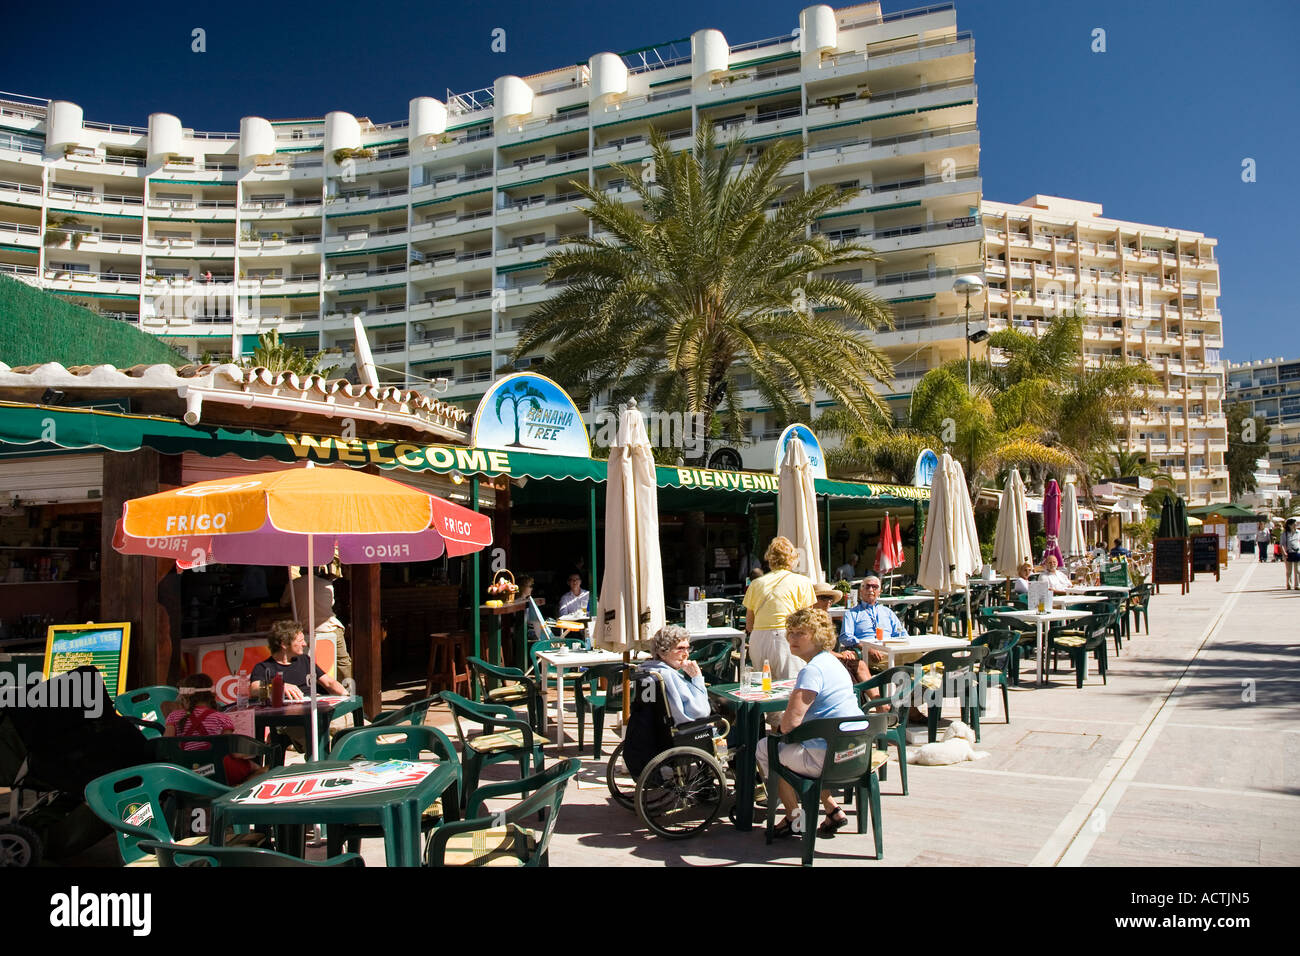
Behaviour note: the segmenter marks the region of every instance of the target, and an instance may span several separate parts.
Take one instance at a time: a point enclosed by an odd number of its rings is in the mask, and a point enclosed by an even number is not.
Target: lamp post
[[[986,286],[981,277],[974,275],[961,275],[954,280],[953,291],[965,297],[966,370],[966,384],[969,397],[971,390],[971,341],[982,341],[988,337],[987,329],[981,329],[973,336],[970,330],[970,312],[971,296],[981,294]],[[969,489],[973,495],[975,478],[973,465],[974,449],[974,437],[972,433],[967,465],[967,478]]]
[[[982,341],[989,336],[986,329],[976,333],[978,339],[972,336],[970,329],[970,308],[972,294],[977,296],[983,292],[985,287],[984,281],[978,275],[964,275],[959,277],[954,281],[953,290],[957,294],[965,297],[966,370],[966,381],[968,392],[971,386],[971,341]]]

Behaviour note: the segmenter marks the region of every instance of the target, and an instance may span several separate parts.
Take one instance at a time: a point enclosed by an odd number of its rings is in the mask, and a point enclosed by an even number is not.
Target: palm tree
[[[503,422],[501,411],[504,404],[510,402],[513,408],[515,437],[511,447],[527,447],[522,445],[520,431],[520,407],[529,407],[535,410],[540,410],[542,401],[545,397],[544,393],[524,381],[518,381],[509,389],[503,389],[498,392],[495,403],[495,413],[499,422]]]
[[[1013,466],[1021,469],[1029,480],[1043,481],[1049,472],[1075,471],[1080,477],[1085,498],[1092,500],[1089,464],[1120,437],[1115,418],[1140,411],[1148,403],[1140,387],[1154,383],[1154,373],[1145,365],[1106,364],[1088,369],[1081,355],[1082,321],[1077,315],[1055,319],[1040,338],[1011,330],[994,332],[989,344],[1000,351],[1000,362],[984,361],[971,366],[971,387],[967,386],[965,360],[948,362],[923,376],[912,395],[905,442],[914,444],[920,436],[929,439],[933,448],[947,447],[966,464],[971,494],[987,480]],[[867,429],[847,439],[843,450],[827,456],[836,465],[851,463],[854,446],[887,448],[880,435]]]
[[[553,349],[541,368],[569,389],[580,404],[608,393],[613,399],[650,393],[655,408],[704,417],[707,436],[743,438],[737,393],[751,387],[785,421],[795,420],[820,388],[864,425],[883,408],[870,380],[890,380],[893,366],[862,332],[893,325],[888,307],[850,282],[818,275],[822,270],[875,259],[871,249],[851,242],[833,243],[811,230],[816,220],[857,193],[827,184],[802,193],[781,179],[802,145],[785,141],[771,144],[751,164],[740,139],[718,147],[712,125],[702,122],[692,150],[673,154],[661,133],[652,132],[654,181],[643,182],[642,170],[616,165],[643,204],[641,212],[577,181],[572,185],[592,202],[585,215],[609,237],[573,239],[549,258],[547,281],[567,285],[533,314],[512,357],[518,359],[548,345]]]
[[[246,368],[265,368],[273,372],[290,372],[302,376],[315,375],[326,376],[336,370],[337,366],[322,367],[320,363],[325,353],[318,353],[310,356],[301,348],[287,344],[280,337],[278,331],[274,329],[267,333],[259,334],[257,347],[240,364]]]

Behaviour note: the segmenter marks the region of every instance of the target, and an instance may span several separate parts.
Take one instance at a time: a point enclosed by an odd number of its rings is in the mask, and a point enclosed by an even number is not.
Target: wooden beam
[[[363,699],[363,709],[367,717],[372,719],[382,710],[382,631],[380,623],[380,566],[376,564],[350,566],[350,603],[351,625],[348,635],[357,690]]]

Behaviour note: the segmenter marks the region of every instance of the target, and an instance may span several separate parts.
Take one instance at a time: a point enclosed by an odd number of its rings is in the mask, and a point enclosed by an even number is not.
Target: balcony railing
[[[805,157],[811,157],[816,154],[828,151],[837,151],[858,146],[879,147],[928,140],[977,131],[977,124],[961,124],[959,125],[937,128],[920,132],[880,138],[862,137],[851,140],[812,146],[805,150]]]

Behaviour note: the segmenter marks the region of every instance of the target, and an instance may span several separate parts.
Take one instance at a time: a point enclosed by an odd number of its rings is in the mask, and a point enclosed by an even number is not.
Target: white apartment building
[[[655,127],[684,149],[704,119],[760,149],[778,139],[797,138],[806,145],[789,178],[806,189],[827,183],[859,186],[863,192],[816,226],[829,236],[865,240],[882,258],[846,274],[893,304],[898,328],[876,338],[897,364],[897,378],[881,391],[903,401],[925,369],[964,353],[960,305],[951,288],[954,275],[983,271],[974,45],[949,4],[884,15],[876,2],[836,10],[819,5],[791,14],[796,34],[732,45],[717,29],[627,54],[597,53],[585,63],[527,77],[500,76],[490,88],[411,100],[406,120],[378,123],[339,111],[308,120],[242,119],[239,132],[195,132],[174,115],[154,113],[144,128],[90,121],[75,103],[0,95],[0,270],[164,337],[189,357],[245,352],[269,329],[310,350],[342,349],[344,366],[352,363],[353,315],[362,316],[384,383],[447,381],[443,399],[470,410],[507,358],[529,313],[554,291],[542,286],[546,257],[563,238],[589,234],[575,179],[614,195],[634,196],[611,163],[638,164],[649,155],[649,131]],[[758,443],[743,451],[748,467],[768,467],[780,423],[746,391],[748,428]]]
[[[1101,204],[1037,195],[1015,205],[984,200],[981,207],[987,260],[985,313],[991,330],[1012,327],[1037,334],[1056,316],[1082,299],[1087,308],[1082,349],[1090,365],[1105,360],[1144,360],[1158,372],[1160,384],[1149,391],[1154,404],[1148,415],[1127,421],[1127,448],[1140,451],[1171,474],[1181,495],[1192,505],[1229,501],[1227,443],[1222,318],[1216,303],[1220,290],[1216,240],[1194,231],[1106,219]]]
[[[1276,478],[1300,473],[1300,359],[1287,360],[1279,358],[1228,364],[1227,403],[1242,402],[1249,404],[1248,416],[1264,418],[1270,428],[1268,458]]]

